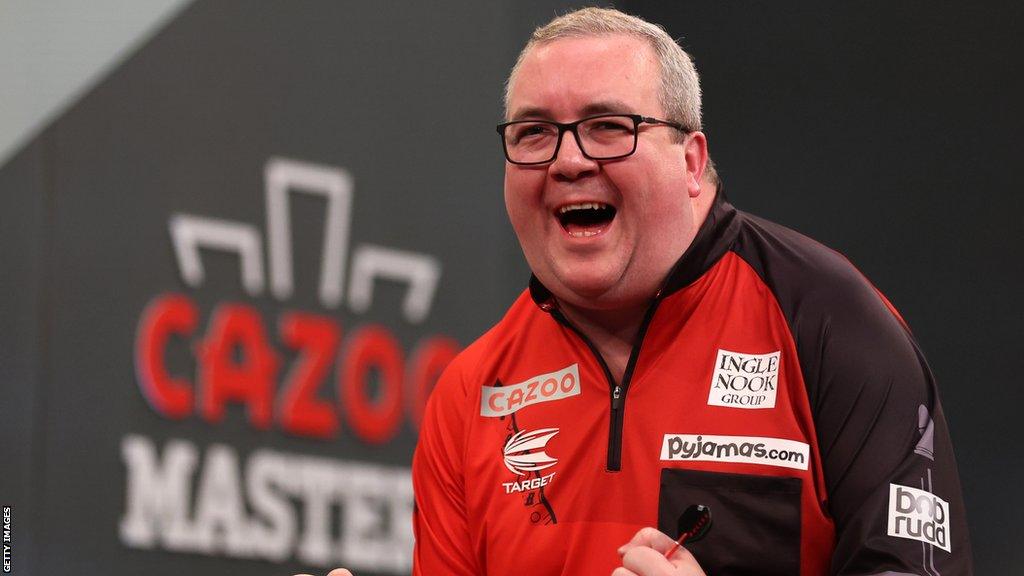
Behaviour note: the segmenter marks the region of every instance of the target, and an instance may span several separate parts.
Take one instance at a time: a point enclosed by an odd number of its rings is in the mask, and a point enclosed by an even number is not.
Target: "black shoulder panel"
[[[909,330],[869,281],[842,255],[790,229],[738,211],[739,229],[731,249],[756,271],[775,296],[794,339],[814,420],[825,477],[829,511],[836,522],[838,538],[832,571],[836,574],[876,574],[886,570],[931,574],[970,574],[971,554],[957,470],[933,376]],[[911,492],[899,487],[909,487],[932,494],[947,503],[947,510],[936,504],[929,509],[938,515],[930,527],[915,514],[901,516],[897,504],[909,502]]]

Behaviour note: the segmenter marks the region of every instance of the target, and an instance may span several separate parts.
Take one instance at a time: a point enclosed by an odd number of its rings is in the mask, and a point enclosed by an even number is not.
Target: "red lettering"
[[[529,391],[525,399],[525,402],[532,402],[537,399],[536,394],[536,389],[538,386],[538,381],[533,381],[528,384],[528,389]]]
[[[135,351],[135,365],[138,383],[144,396],[155,411],[168,418],[181,419],[192,413],[194,395],[191,383],[183,378],[174,378],[167,372],[164,353],[171,335],[189,336],[195,330],[198,320],[198,310],[194,303],[183,295],[169,294],[156,297],[147,307],[141,317],[137,329]]]
[[[504,392],[497,392],[492,394],[488,400],[488,404],[490,408],[496,412],[502,411],[501,405],[497,403],[497,399],[504,398]]]
[[[449,338],[441,337],[433,337],[419,344],[413,354],[410,369],[411,392],[409,396],[409,414],[415,430],[419,430],[427,400],[443,371],[460,350],[458,343]],[[497,393],[489,399],[490,407],[496,411],[501,409],[494,405]]]
[[[268,343],[266,334],[260,315],[251,307],[240,305],[224,305],[217,308],[212,315],[205,340],[199,346],[199,378],[202,388],[202,415],[209,423],[222,421],[227,402],[239,402],[246,405],[249,422],[256,428],[265,429],[271,425],[274,379],[279,362],[273,350]]]
[[[549,378],[545,380],[541,387],[541,394],[545,397],[549,397],[555,394],[558,389],[558,382],[553,378]]]
[[[280,395],[276,388],[283,363],[265,328],[261,314],[252,307],[235,303],[221,303],[210,314],[205,334],[199,332],[200,312],[194,300],[182,294],[164,294],[153,298],[139,316],[133,348],[137,385],[153,410],[164,417],[179,420],[196,413],[207,422],[220,423],[231,405],[241,406],[249,425],[266,430],[276,423],[281,430],[294,435],[326,439],[336,437],[346,416],[355,435],[369,443],[385,443],[398,433],[404,410],[408,412],[412,427],[418,432],[428,398],[445,368],[461,349],[452,338],[437,336],[426,338],[417,345],[406,370],[404,351],[384,326],[367,326],[353,334],[338,365],[337,401],[319,390],[339,354],[341,327],[329,317],[298,311],[283,313],[278,324],[280,342],[294,360],[282,376]],[[171,369],[192,372],[188,367],[168,366],[168,354],[179,347],[192,351],[195,359],[195,379],[171,374]],[[510,400],[507,392],[496,392],[487,399],[492,410],[505,411],[523,403],[524,390],[518,389]],[[530,387],[529,403],[536,400],[536,381]]]
[[[339,390],[343,405],[353,430],[361,439],[374,444],[380,444],[389,440],[397,433],[401,420],[401,394],[403,370],[402,352],[394,338],[382,327],[371,325],[362,328],[354,334],[348,345],[340,375]],[[366,391],[371,368],[376,368],[378,372],[379,393],[376,401],[372,400]]]
[[[570,372],[565,374],[562,378],[560,383],[560,387],[562,391],[566,393],[571,392],[575,388],[576,384],[576,380],[574,375]]]
[[[523,401],[524,394],[521,388],[515,388],[509,395],[508,408],[511,408],[520,405]]]
[[[292,312],[284,316],[280,323],[281,338],[286,346],[301,351],[285,381],[280,418],[281,426],[288,432],[302,436],[321,438],[329,438],[337,434],[339,427],[338,418],[332,403],[317,396],[317,388],[324,381],[336,354],[340,340],[340,327],[329,318],[311,314]]]

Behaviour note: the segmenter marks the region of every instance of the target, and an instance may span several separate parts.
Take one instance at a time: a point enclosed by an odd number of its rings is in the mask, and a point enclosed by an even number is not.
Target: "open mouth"
[[[582,203],[570,204],[562,206],[556,211],[556,215],[561,225],[570,236],[578,238],[596,236],[605,230],[615,217],[616,210],[613,206],[598,202],[586,202]]]

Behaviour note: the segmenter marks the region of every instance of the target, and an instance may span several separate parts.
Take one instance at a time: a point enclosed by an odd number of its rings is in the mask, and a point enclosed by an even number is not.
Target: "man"
[[[587,8],[556,19],[535,32],[508,78],[505,122],[499,128],[506,156],[505,197],[508,213],[535,278],[502,320],[456,359],[441,378],[429,402],[413,466],[416,500],[414,573],[429,575],[613,574],[617,575],[782,574],[938,575],[971,573],[970,548],[955,462],[933,379],[909,331],[893,307],[843,257],[792,231],[738,211],[727,202],[709,165],[706,139],[701,129],[699,84],[690,59],[660,27],[612,10]],[[711,508],[711,526],[704,537],[672,552],[681,513],[696,504]]]

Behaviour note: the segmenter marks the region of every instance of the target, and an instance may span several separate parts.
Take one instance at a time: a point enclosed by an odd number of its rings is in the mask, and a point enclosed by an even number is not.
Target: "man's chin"
[[[622,283],[626,266],[626,262],[616,261],[611,262],[601,258],[588,259],[552,258],[537,263],[541,265],[533,268],[535,274],[541,282],[559,300],[579,307],[598,308],[607,308],[623,288]]]
[[[577,277],[561,278],[551,286],[546,285],[558,299],[578,307],[593,308],[603,308],[610,307],[615,299],[614,296],[617,286],[616,280],[603,277]]]
[[[546,274],[537,274],[538,278],[558,300],[579,308],[608,311],[633,309],[639,306],[646,306],[654,295],[662,279],[652,277],[643,282],[644,278],[626,272],[626,266],[609,266],[603,269],[598,268],[593,264],[564,268],[548,269]]]

